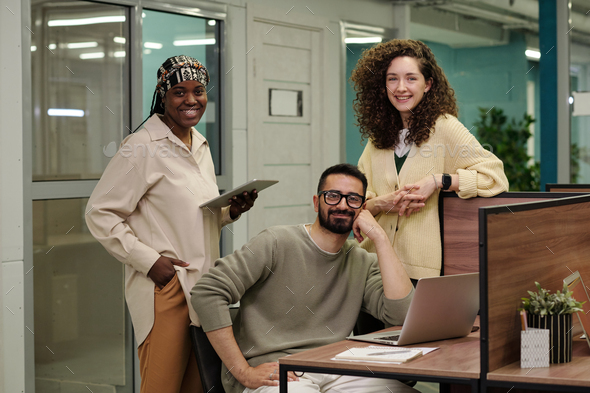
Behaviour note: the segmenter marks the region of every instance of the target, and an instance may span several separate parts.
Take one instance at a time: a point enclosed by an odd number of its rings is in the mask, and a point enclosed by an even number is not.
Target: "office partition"
[[[493,197],[479,197],[468,199],[461,199],[454,193],[441,193],[439,200],[439,213],[443,254],[443,259],[441,275],[447,275],[476,272],[479,270],[478,209],[481,207],[502,205],[516,203],[530,202],[567,197],[578,195],[565,192],[505,192]]]
[[[573,192],[586,193],[590,193],[590,184],[560,184],[548,183],[545,187],[545,191],[550,192]]]
[[[590,194],[550,200],[480,208],[479,213],[481,330],[482,376],[484,391],[489,387],[501,387],[505,389],[520,388],[546,389],[564,391],[588,391],[590,384],[590,350],[585,342],[578,338],[574,339],[573,362],[564,364],[552,364],[549,368],[520,369],[520,323],[517,310],[521,305],[521,298],[528,296],[527,290],[536,290],[535,281],[553,292],[562,289],[563,279],[576,270],[590,281],[590,264],[587,259],[590,254],[590,233],[588,222],[590,215]],[[580,332],[578,321],[574,318],[574,337],[578,337]]]

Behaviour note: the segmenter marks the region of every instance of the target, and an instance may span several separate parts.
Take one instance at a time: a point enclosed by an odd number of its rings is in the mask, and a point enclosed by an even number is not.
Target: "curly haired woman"
[[[351,77],[356,93],[354,108],[363,139],[369,139],[358,165],[368,178],[367,207],[388,234],[396,252],[414,282],[419,278],[441,275],[441,246],[438,213],[438,200],[440,189],[454,191],[462,198],[494,196],[508,189],[508,182],[503,169],[503,163],[489,151],[484,149],[457,118],[458,112],[454,92],[430,49],[421,41],[396,39],[376,46],[364,52]],[[361,246],[370,251],[374,250],[373,244],[366,240]]]

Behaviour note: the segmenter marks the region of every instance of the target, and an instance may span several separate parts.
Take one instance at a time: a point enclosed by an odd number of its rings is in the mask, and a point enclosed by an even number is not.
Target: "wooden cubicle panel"
[[[545,187],[545,191],[550,192],[573,192],[586,193],[590,193],[590,184],[553,184],[547,183]]]
[[[479,208],[483,207],[544,200],[567,197],[572,195],[565,193],[533,192],[506,192],[490,198],[480,197],[468,199],[461,199],[454,193],[441,193],[439,209],[443,255],[443,269],[442,274],[447,275],[475,272],[479,271],[479,254],[478,213]]]
[[[541,286],[553,292],[563,287],[563,279],[578,269],[583,277],[590,281],[590,264],[587,259],[590,254],[590,235],[588,219],[590,218],[590,195],[584,195],[539,202],[485,208],[480,210],[480,240],[483,244],[480,255],[481,293],[482,338],[482,373],[493,371],[520,360],[520,325],[517,310],[521,305],[521,298],[528,296],[527,290],[536,290],[535,281],[539,282]]]

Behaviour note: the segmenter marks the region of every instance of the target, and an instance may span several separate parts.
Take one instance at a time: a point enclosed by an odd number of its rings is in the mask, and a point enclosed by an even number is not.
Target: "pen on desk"
[[[527,319],[527,315],[525,310],[521,310],[520,312],[520,316],[521,320],[522,330],[525,331],[528,329]]]
[[[405,353],[412,352],[409,350],[403,350],[401,351],[395,351],[377,352],[367,354],[367,356],[374,356],[383,355],[394,354]]]

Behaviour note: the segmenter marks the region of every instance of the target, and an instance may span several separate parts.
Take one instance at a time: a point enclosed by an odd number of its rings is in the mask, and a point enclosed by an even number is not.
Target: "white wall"
[[[22,67],[21,36],[14,33],[23,31],[21,5],[20,0],[5,0],[0,15],[0,82],[2,101],[0,108],[0,235],[1,257],[0,280],[0,301],[2,320],[0,327],[0,391],[11,392],[24,392],[24,359],[25,349],[24,342],[25,328],[24,324],[23,255],[23,182],[22,131],[23,126],[22,109],[23,98],[22,93]]]

